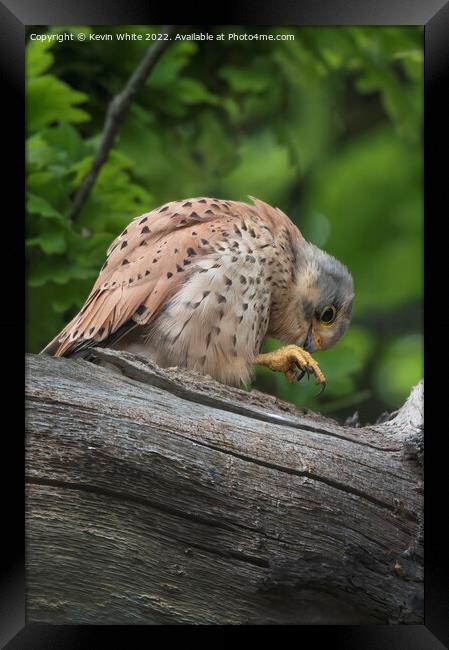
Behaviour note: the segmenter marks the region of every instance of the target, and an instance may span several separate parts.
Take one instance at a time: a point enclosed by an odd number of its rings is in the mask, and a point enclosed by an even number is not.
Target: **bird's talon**
[[[295,366],[295,367],[290,370],[291,376],[293,377],[293,381],[289,382],[292,383],[297,383],[304,377],[305,373],[305,371]]]
[[[318,364],[309,353],[296,346],[291,345],[269,353],[257,355],[256,362],[266,366],[272,370],[283,372],[286,378],[289,383],[294,383],[300,381],[306,373],[308,381],[312,373],[315,377],[317,383],[321,383],[325,382],[325,378],[320,369]]]
[[[320,389],[316,396],[316,398],[320,396],[324,391],[326,387],[326,381],[322,381],[320,385]]]

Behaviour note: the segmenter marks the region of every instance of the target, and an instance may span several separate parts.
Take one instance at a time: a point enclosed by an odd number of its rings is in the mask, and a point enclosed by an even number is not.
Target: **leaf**
[[[45,129],[42,133],[43,138],[56,150],[64,153],[64,157],[58,159],[69,167],[78,161],[87,154],[87,146],[75,128],[69,123],[61,121],[57,126]]]
[[[51,67],[54,61],[54,55],[49,51],[53,46],[55,41],[44,41],[30,40],[27,45],[25,52],[26,74],[28,82],[32,78],[40,75]]]
[[[171,46],[160,59],[147,80],[146,84],[152,88],[165,90],[179,78],[181,72],[188,64],[198,48],[197,43],[184,41]]]
[[[28,175],[27,182],[27,188],[31,194],[40,196],[62,214],[64,213],[69,203],[70,184],[68,178],[68,171],[64,168],[57,170],[52,165],[48,171],[33,172]]]
[[[108,182],[108,180],[112,180],[115,173],[132,168],[134,164],[130,158],[120,151],[116,149],[112,149],[109,153],[108,159],[102,166],[98,175],[95,187],[100,183]],[[90,154],[78,161],[71,167],[71,171],[75,174],[73,178],[73,186],[77,187],[91,168],[94,155]],[[96,143],[90,142],[91,146]]]
[[[90,117],[88,113],[75,106],[88,100],[88,96],[83,93],[74,90],[64,82],[51,75],[45,75],[40,77],[29,79],[26,88],[26,100],[27,130],[32,133],[55,122],[63,121],[76,123],[88,121]]]
[[[102,167],[91,193],[78,219],[78,226],[85,226],[89,228],[93,223],[95,230],[104,230],[112,233],[124,227],[134,217],[147,210],[151,200],[150,194],[141,186],[131,181],[129,169],[134,165],[132,161],[120,151],[114,149],[110,153],[108,160]],[[76,163],[73,167],[75,174],[73,182],[73,189],[77,186],[91,165],[91,157],[89,156]]]
[[[60,221],[65,222],[64,216],[52,206],[43,198],[30,193],[28,193],[27,202],[27,209],[28,213],[33,214],[37,214],[44,217],[51,219],[56,219]]]
[[[34,168],[35,170],[44,168],[53,161],[55,160],[55,151],[48,143],[41,132],[40,132],[28,138],[26,142],[26,158],[28,169]]]
[[[29,173],[46,168],[54,175],[63,176],[71,171],[71,166],[87,154],[87,147],[73,126],[66,123],[62,123],[57,126],[44,129],[33,135],[28,138],[26,144],[26,150],[27,168]]]
[[[188,104],[192,104],[205,103],[213,105],[219,105],[219,98],[209,92],[203,84],[197,80],[185,77],[178,81],[172,90],[174,95],[177,97],[178,101]]]
[[[42,232],[38,237],[26,240],[26,246],[28,247],[39,246],[43,251],[45,253],[49,255],[54,254],[60,254],[65,252],[67,247],[64,232],[54,230],[52,231]]]

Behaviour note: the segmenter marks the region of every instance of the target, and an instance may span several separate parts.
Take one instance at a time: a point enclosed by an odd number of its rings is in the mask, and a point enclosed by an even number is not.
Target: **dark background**
[[[102,264],[107,246],[133,217],[169,200],[202,195],[244,200],[251,194],[280,207],[297,223],[304,236],[343,261],[354,275],[356,291],[353,324],[336,348],[316,355],[329,381],[325,395],[316,401],[313,382],[290,386],[283,376],[258,368],[257,387],[342,420],[359,409],[361,422],[373,421],[384,411],[397,409],[422,375],[422,156],[423,28],[419,27],[210,27],[209,33],[294,34],[295,40],[174,42],[160,60],[134,104],[112,152],[75,227],[69,226],[67,217],[74,191],[90,165],[109,101],[121,89],[151,41],[115,41],[115,33],[154,33],[155,27],[27,27],[27,155],[28,349],[37,353],[80,308]],[[48,43],[28,40],[32,33],[73,33],[76,40]],[[113,34],[114,41],[89,41],[90,32]],[[279,344],[268,340],[266,350]],[[87,40],[78,41],[80,30]]]

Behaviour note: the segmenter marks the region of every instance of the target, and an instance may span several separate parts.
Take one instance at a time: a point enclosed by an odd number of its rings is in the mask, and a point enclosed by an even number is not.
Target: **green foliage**
[[[409,392],[407,386],[416,384],[423,377],[423,345],[422,336],[416,334],[402,337],[391,342],[385,349],[383,361],[376,370],[375,377],[375,386],[390,408],[403,403]]]
[[[75,105],[86,101],[87,97],[84,93],[73,91],[69,86],[50,75],[44,75],[39,77],[31,79],[27,85],[26,101],[27,109],[27,122],[30,132],[35,132],[39,129],[49,125],[56,121],[64,120],[69,123],[83,122],[89,119],[88,114]]]
[[[84,137],[73,125],[90,120],[90,114],[76,105],[87,102],[87,94],[75,90],[67,83],[48,71],[55,64],[55,56],[48,43],[33,41],[27,47],[27,245],[28,255],[28,347],[35,351],[41,348],[82,304],[104,259],[105,250],[111,241],[129,220],[131,216],[145,211],[152,199],[144,187],[131,180],[134,162],[118,151],[113,151],[100,173],[94,189],[76,226],[70,226],[67,216],[74,190],[89,167],[99,135],[93,132],[91,137]]]
[[[422,171],[420,157],[411,156],[411,147],[398,136],[390,126],[383,126],[343,145],[326,161],[305,190],[303,203],[304,217],[303,231],[307,237],[309,228],[314,228],[315,215],[318,211],[327,218],[328,232],[325,247],[349,267],[355,278],[357,293],[355,304],[356,312],[369,308],[380,308],[419,299],[422,293],[422,188],[421,183]],[[379,251],[382,256],[373,255],[373,251]]]
[[[27,241],[28,263],[28,348],[35,352],[44,346],[82,305],[103,262],[107,246],[132,218],[168,200],[203,195],[246,200],[250,194],[279,206],[294,219],[306,237],[346,263],[355,278],[354,323],[338,346],[316,356],[329,380],[325,395],[315,401],[316,387],[312,382],[290,386],[284,378],[260,367],[256,385],[289,401],[343,417],[358,408],[366,419],[399,405],[421,375],[421,328],[418,324],[422,289],[422,127],[423,31],[416,27],[292,28],[249,29],[294,34],[295,41],[176,42],[164,53],[134,103],[117,140],[75,225],[69,224],[67,216],[77,187],[87,172],[99,140],[108,103],[121,90],[151,41],[30,41],[27,46]],[[49,33],[141,33],[158,30],[147,26],[101,27],[50,27]],[[419,312],[413,322],[401,321],[402,308]],[[246,31],[244,27],[224,27],[215,32]],[[266,349],[280,344],[268,339]],[[374,324],[380,320],[388,324],[380,329]]]

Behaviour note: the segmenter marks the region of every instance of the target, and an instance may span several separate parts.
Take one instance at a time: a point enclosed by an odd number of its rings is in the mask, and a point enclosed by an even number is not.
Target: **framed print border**
[[[5,248],[10,257],[8,269],[17,269],[23,245],[24,185],[24,63],[25,29],[26,25],[79,24],[176,24],[341,25],[423,25],[425,42],[425,206],[425,369],[426,393],[425,493],[425,625],[329,626],[294,626],[298,641],[308,638],[347,650],[367,648],[439,649],[449,645],[448,561],[444,530],[447,457],[443,450],[445,437],[436,415],[442,403],[434,370],[439,349],[438,338],[431,333],[436,326],[434,306],[442,294],[437,288],[436,278],[444,277],[444,271],[437,266],[445,262],[444,237],[438,237],[438,224],[443,206],[447,209],[448,195],[447,164],[439,166],[440,154],[446,155],[449,147],[447,111],[447,89],[449,85],[449,2],[442,0],[369,0],[312,0],[280,3],[264,0],[235,7],[218,7],[211,18],[208,8],[186,4],[169,17],[170,7],[160,4],[155,6],[133,0],[120,4],[97,3],[41,0],[0,0],[1,68],[2,74],[4,119],[3,155],[7,180],[3,187],[4,221],[3,237],[9,239]],[[59,626],[26,624],[26,605],[24,521],[24,437],[17,425],[4,428],[2,457],[11,470],[3,488],[4,503],[2,572],[0,579],[0,647],[16,649],[100,647],[107,633],[112,635],[113,647],[132,644],[133,636],[150,630],[142,626]],[[25,314],[20,271],[14,271],[5,278],[7,308],[1,323],[6,366],[12,378],[5,383],[5,410],[16,425],[22,403],[22,367],[17,348],[18,332],[24,331]],[[214,643],[228,639],[232,632],[229,627],[211,626],[208,632]],[[275,641],[280,633],[279,627],[263,626],[264,639]],[[194,630],[186,626],[178,626],[185,644],[193,637]]]

